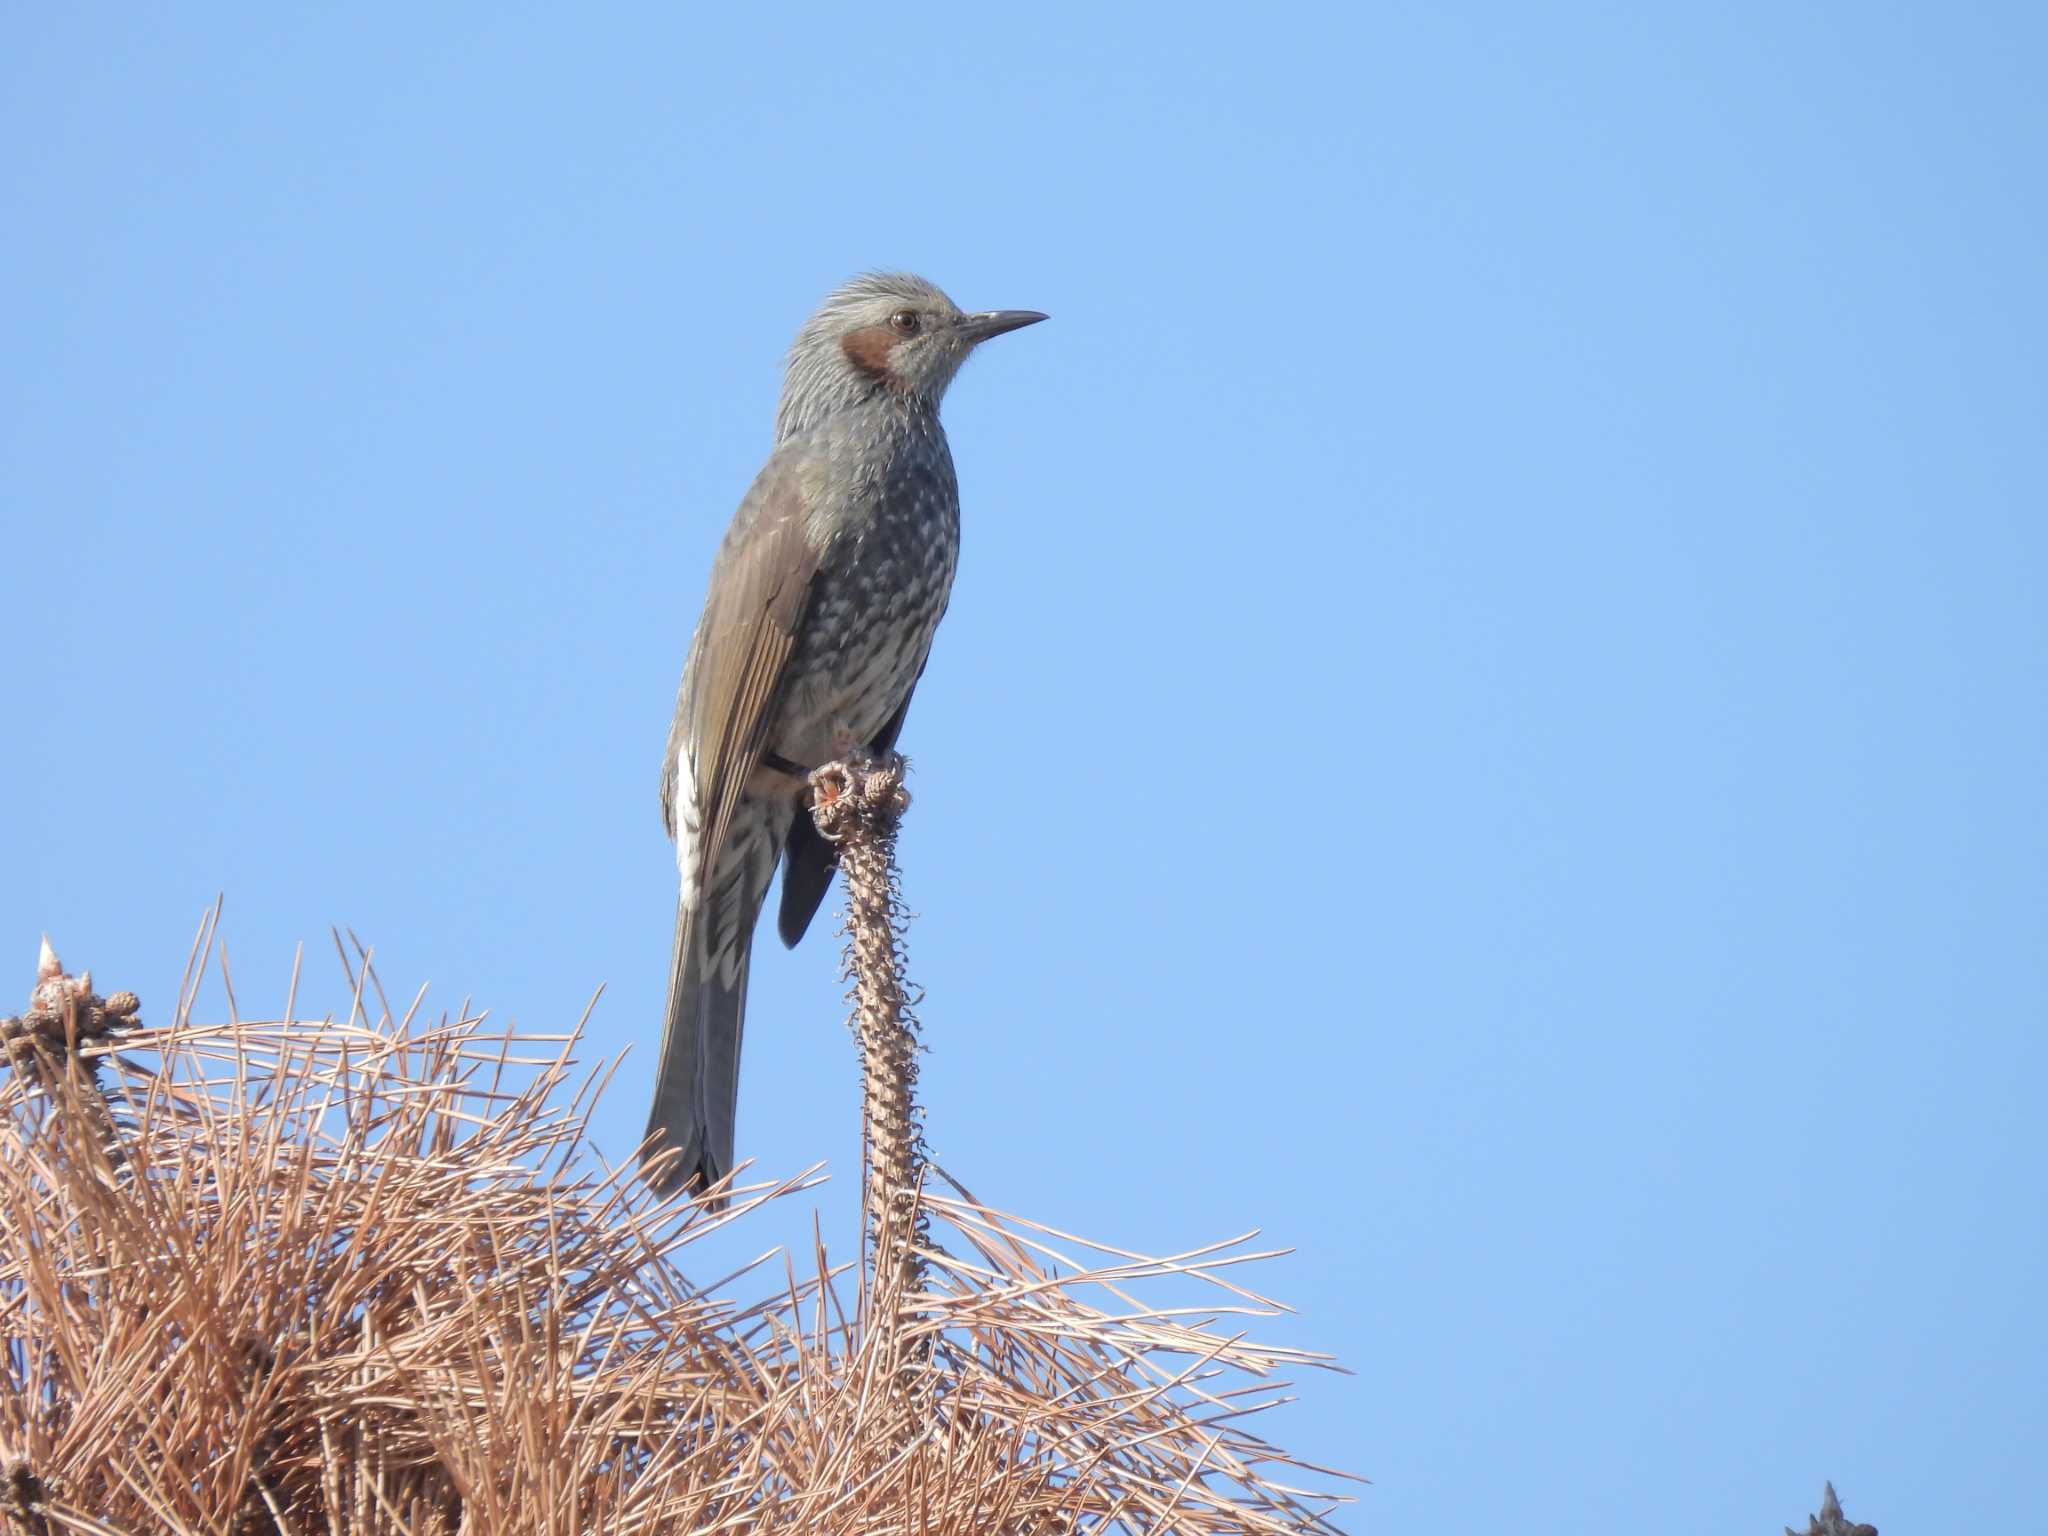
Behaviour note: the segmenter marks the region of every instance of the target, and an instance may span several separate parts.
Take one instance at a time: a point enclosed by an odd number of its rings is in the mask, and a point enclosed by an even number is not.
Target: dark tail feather
[[[751,934],[740,934],[741,960],[735,986],[729,988],[705,973],[695,921],[679,905],[663,1042],[647,1133],[660,1136],[642,1151],[643,1162],[670,1147],[681,1149],[653,1182],[659,1193],[667,1194],[693,1183],[705,1188],[724,1177],[733,1167],[738,1084]]]
[[[801,939],[826,894],[836,868],[836,849],[820,834],[808,809],[800,809],[792,819],[786,840],[777,928],[784,945],[793,948]]]

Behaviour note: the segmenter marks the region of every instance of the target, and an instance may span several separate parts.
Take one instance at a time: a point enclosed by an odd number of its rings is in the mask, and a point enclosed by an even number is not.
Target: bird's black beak
[[[966,315],[957,322],[957,330],[972,344],[1049,319],[1045,313],[1026,310],[1000,310]]]

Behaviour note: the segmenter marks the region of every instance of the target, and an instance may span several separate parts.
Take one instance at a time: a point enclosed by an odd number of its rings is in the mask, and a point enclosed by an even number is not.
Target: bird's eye
[[[891,318],[890,324],[897,332],[908,335],[916,333],[919,327],[919,318],[913,310],[898,310]]]

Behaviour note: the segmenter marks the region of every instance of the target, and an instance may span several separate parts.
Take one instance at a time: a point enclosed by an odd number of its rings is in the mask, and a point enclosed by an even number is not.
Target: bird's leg
[[[829,805],[838,793],[836,777],[820,788],[819,769],[808,768],[771,750],[763,750],[757,762],[757,769],[784,780],[794,780],[802,787],[800,797],[807,809],[821,803]],[[830,753],[826,767],[876,757],[875,747],[864,742],[845,721],[834,719],[830,731]],[[755,787],[762,792],[768,792],[764,784]]]
[[[831,764],[846,765],[857,755],[866,756],[866,750],[858,746],[855,734],[844,721],[834,718],[831,729]],[[809,776],[812,807],[831,805],[845,789],[844,775],[832,775],[815,772]]]
[[[872,755],[873,748],[861,745],[855,732],[842,720],[834,719],[830,733],[831,746],[828,761],[841,761],[856,755]],[[772,750],[763,750],[758,759],[758,766],[772,773],[799,780],[807,780],[817,769],[794,761]]]

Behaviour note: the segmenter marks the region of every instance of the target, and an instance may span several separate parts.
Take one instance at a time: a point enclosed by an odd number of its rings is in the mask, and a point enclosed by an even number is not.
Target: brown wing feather
[[[819,555],[807,532],[803,491],[795,463],[772,458],[748,494],[715,560],[705,611],[687,665],[664,778],[664,814],[672,833],[678,829],[672,801],[676,764],[686,738],[693,746],[695,800],[706,811],[698,865],[700,879],[710,879],[737,803],[762,754],[786,668],[809,604]]]

